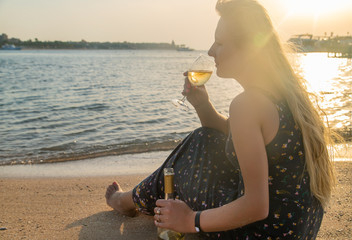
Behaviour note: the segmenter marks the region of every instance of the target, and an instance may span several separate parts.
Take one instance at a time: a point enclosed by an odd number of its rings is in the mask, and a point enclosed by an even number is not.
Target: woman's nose
[[[208,55],[212,57],[215,57],[213,47],[214,49],[214,44],[213,44],[208,51]]]

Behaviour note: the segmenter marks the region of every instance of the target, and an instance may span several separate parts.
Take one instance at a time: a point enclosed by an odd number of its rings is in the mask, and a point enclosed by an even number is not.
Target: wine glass
[[[191,84],[192,85],[197,87],[203,85],[208,81],[211,76],[214,69],[214,62],[211,57],[205,56],[207,55],[200,54],[188,70],[188,79]],[[185,103],[186,97],[185,95],[182,99],[173,99],[172,102],[175,106],[183,110],[187,111],[191,108]]]

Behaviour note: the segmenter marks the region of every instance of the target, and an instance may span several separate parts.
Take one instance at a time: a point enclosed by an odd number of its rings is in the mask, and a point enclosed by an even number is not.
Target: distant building
[[[21,40],[17,38],[11,38],[7,41],[12,44],[17,44],[21,43]]]
[[[294,35],[287,41],[293,43],[298,49],[300,51],[305,52],[309,52],[314,51],[317,40],[315,39],[313,39],[313,35],[311,34],[301,34],[297,35]]]
[[[0,35],[0,42],[4,42],[8,41],[8,36],[4,33]]]

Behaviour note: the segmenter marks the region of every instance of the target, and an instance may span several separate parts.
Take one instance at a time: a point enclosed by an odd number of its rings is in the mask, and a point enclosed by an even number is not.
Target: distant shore
[[[28,40],[24,41],[20,39],[16,38],[10,38],[4,33],[0,35],[0,47],[6,45],[15,45],[23,49],[79,49],[101,49],[114,50],[112,49],[121,50],[159,50],[177,50],[182,49],[193,50],[182,44],[178,45],[173,41],[169,43],[139,42],[141,43],[122,41],[124,42],[90,42],[83,39],[80,41],[42,41],[35,38],[35,40]]]

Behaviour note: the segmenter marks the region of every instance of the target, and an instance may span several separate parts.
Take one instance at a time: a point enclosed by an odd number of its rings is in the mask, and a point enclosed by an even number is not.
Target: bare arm
[[[229,119],[233,142],[238,159],[244,184],[244,195],[230,203],[217,208],[202,211],[200,218],[200,225],[203,231],[208,232],[231,230],[266,218],[269,210],[268,166],[264,140],[261,130],[262,120],[260,116],[261,107],[254,103],[244,94],[240,94],[232,103],[230,109],[230,119]],[[195,212],[189,209],[187,205],[181,201],[169,202],[162,200],[157,200],[157,206],[162,208],[166,215],[162,216],[169,220],[162,218],[163,223],[155,223],[160,226],[183,232],[195,232],[194,227],[194,220]],[[169,218],[168,214],[173,216]]]
[[[260,111],[255,103],[251,102],[251,99],[244,94],[233,101],[230,108],[230,121],[231,131],[233,138],[233,142],[238,159],[244,183],[244,187],[245,191],[243,196],[232,202],[221,207],[204,211],[201,215],[201,226],[204,231],[221,231],[228,230],[240,227],[256,221],[264,219],[268,215],[269,203],[268,174],[268,166],[264,140],[261,131],[261,121],[258,115]]]
[[[195,109],[197,113],[201,123],[203,127],[208,127],[216,129],[226,134],[228,134],[228,118],[221,114],[217,112],[217,111],[214,107],[211,102],[206,102],[199,106],[195,107]]]

